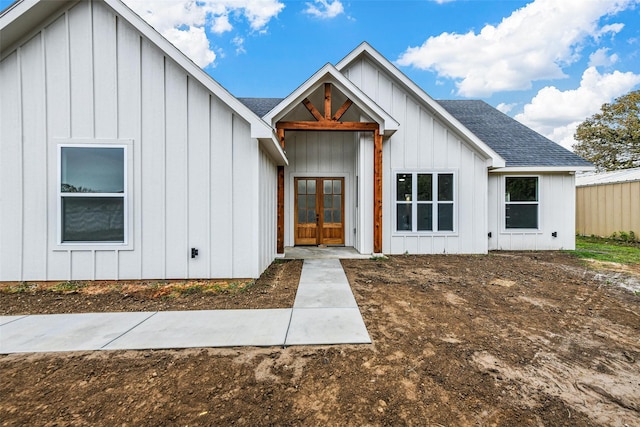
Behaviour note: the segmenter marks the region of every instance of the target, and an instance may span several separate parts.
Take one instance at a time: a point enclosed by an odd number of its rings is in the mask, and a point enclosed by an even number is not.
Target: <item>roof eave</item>
[[[272,136],[268,138],[258,138],[259,143],[262,147],[268,154],[276,164],[278,166],[288,166],[289,164],[286,154],[277,141],[276,135],[272,133]]]
[[[492,168],[489,173],[556,173],[567,172],[571,173],[595,170],[595,167],[591,166],[510,166],[506,167]]]

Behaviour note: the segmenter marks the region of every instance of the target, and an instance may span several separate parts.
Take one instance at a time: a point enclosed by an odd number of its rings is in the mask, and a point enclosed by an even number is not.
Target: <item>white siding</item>
[[[0,62],[0,267],[0,280],[136,279],[257,277],[273,258],[275,250],[275,167],[259,150],[257,141],[250,138],[250,125],[153,44],[101,2],[79,2],[48,21]],[[58,213],[57,209],[58,145],[61,141],[99,144],[102,140],[131,142],[129,155],[132,160],[129,229],[130,247],[65,247],[57,244]],[[198,248],[199,257],[190,259],[190,248]],[[259,243],[258,232],[269,233]]]
[[[528,174],[524,176],[537,176],[539,181],[539,231],[521,231],[505,229],[505,216],[504,177],[515,175],[491,174],[489,178],[489,219],[490,217],[489,231],[492,235],[490,241],[490,250],[575,250],[575,176],[570,174]],[[557,232],[557,237],[552,236],[552,232]]]
[[[259,215],[260,221],[258,234],[259,238],[259,270],[262,271],[267,268],[276,256],[277,240],[277,167],[266,153],[260,149],[260,168]]]
[[[365,59],[354,62],[344,73],[348,78],[400,123],[399,129],[383,145],[383,252],[393,254],[408,253],[485,253],[487,249],[487,170],[484,158],[456,134],[455,130],[446,126],[435,117],[419,99],[408,92],[384,71]],[[454,171],[456,182],[456,227],[453,233],[400,234],[395,232],[395,206],[393,197],[395,182],[395,172],[404,170],[419,171]],[[363,164],[358,168],[363,172],[373,170],[373,155],[362,155]],[[359,219],[365,226],[365,230],[371,226],[371,209],[363,211]],[[363,251],[370,251],[372,247],[367,237],[362,236]],[[369,184],[365,181],[365,191]],[[367,201],[365,206],[372,205]]]

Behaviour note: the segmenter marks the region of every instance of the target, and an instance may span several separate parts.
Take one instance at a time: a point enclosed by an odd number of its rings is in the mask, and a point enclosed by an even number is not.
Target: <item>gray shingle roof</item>
[[[506,160],[506,167],[591,167],[592,165],[575,154],[543,136],[484,102],[479,100],[439,100],[438,103],[480,139]],[[283,100],[283,98],[237,98],[260,117],[264,116]]]
[[[257,115],[260,117],[264,116],[282,101],[285,98],[238,98],[239,102],[240,101]]]
[[[543,136],[484,102],[479,100],[439,100],[438,103],[480,139],[505,159],[507,167],[589,167],[593,165],[572,152]]]

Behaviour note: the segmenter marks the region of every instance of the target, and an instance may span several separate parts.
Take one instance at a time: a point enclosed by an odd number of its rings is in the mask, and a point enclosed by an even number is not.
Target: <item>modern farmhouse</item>
[[[485,253],[489,250],[573,249],[575,228],[575,171],[591,169],[590,164],[481,101],[435,101],[366,42],[334,65],[328,63],[284,99],[235,98],[119,0],[50,1],[21,0],[0,15],[0,281],[94,279],[255,278],[289,247],[299,245],[345,245],[365,254],[440,253]]]

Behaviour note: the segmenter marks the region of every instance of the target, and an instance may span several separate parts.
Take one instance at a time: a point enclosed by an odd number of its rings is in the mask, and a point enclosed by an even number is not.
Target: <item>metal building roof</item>
[[[627,182],[640,181],[640,168],[633,168],[631,169],[626,169],[600,173],[588,173],[576,175],[576,187],[597,185]]]

